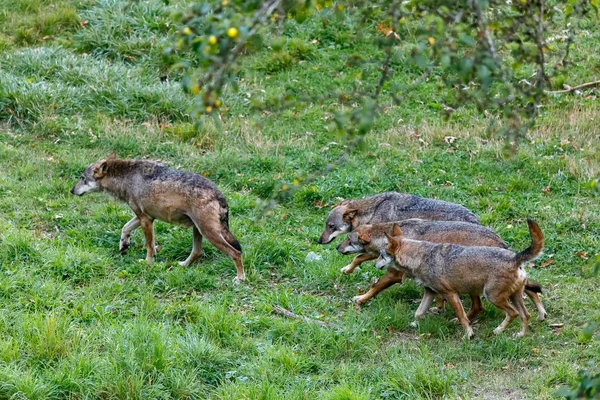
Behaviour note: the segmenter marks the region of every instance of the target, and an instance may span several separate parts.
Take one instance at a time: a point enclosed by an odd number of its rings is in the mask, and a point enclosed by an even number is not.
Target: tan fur
[[[405,238],[436,243],[451,243],[466,246],[483,246],[503,248],[507,248],[506,243],[491,229],[475,224],[453,221],[426,221],[419,219],[411,219],[402,221],[369,225],[362,225],[356,228],[336,249],[344,254],[351,254],[344,249],[355,249],[354,253],[359,252],[361,253],[347,266],[342,269],[343,274],[350,274],[363,262],[377,258],[382,250],[387,246],[388,242],[386,235],[398,236],[402,231]],[[540,286],[534,282],[527,281],[525,292],[538,309],[538,320],[543,320],[547,317],[544,306],[536,292],[526,287]],[[380,292],[393,284],[381,285],[377,283],[370,288],[364,295],[355,297],[355,301],[360,305],[374,297]],[[401,283],[404,279],[396,273],[392,273],[397,282]],[[438,309],[444,309],[443,299],[438,299]],[[385,281],[389,282],[392,277],[384,275]],[[477,314],[474,310],[473,317]]]
[[[440,294],[450,303],[466,332],[466,337],[470,338],[474,334],[468,319],[473,317],[472,313],[466,316],[458,295],[467,294],[474,298],[483,295],[493,304],[504,311],[506,316],[503,322],[494,330],[495,335],[501,332],[519,315],[523,328],[517,336],[523,336],[526,332],[529,315],[523,303],[522,294],[527,280],[525,271],[522,264],[538,256],[543,248],[543,237],[539,228],[533,220],[527,220],[533,244],[526,250],[517,254],[509,250],[491,247],[473,246],[463,246],[451,244],[435,244],[430,242],[408,239],[401,235],[393,236],[387,235],[388,245],[376,263],[377,267],[388,265],[392,268],[396,268],[407,276],[426,288],[425,294],[415,316],[416,320],[421,319],[436,293]]]
[[[244,280],[245,276],[241,255],[241,246],[229,230],[228,221],[228,207],[227,202],[214,183],[200,175],[182,171],[173,170],[153,161],[117,159],[113,154],[105,159],[89,165],[71,192],[80,196],[90,192],[102,191],[127,203],[132,209],[136,216],[123,227],[120,245],[121,254],[126,253],[129,246],[129,238],[133,230],[141,227],[145,235],[147,251],[146,261],[153,262],[156,255],[153,223],[156,219],[188,228],[193,227],[193,249],[188,258],[180,265],[188,266],[202,255],[202,239],[205,238],[221,251],[233,259],[237,270],[236,282]]]

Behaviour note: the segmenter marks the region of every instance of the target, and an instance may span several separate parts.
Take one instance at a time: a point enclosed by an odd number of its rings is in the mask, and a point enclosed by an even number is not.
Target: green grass
[[[192,100],[182,93],[175,79],[161,83],[165,65],[160,50],[177,27],[168,18],[182,3],[106,1],[90,2],[22,0],[1,3],[0,66],[0,275],[0,398],[172,398],[327,399],[548,398],[562,385],[576,381],[578,371],[599,355],[600,338],[581,335],[587,321],[600,321],[600,291],[584,257],[592,258],[600,247],[599,195],[589,183],[600,174],[597,92],[558,97],[546,107],[535,129],[513,157],[504,157],[503,142],[486,133],[484,117],[464,106],[448,122],[442,118],[435,82],[426,82],[400,107],[392,107],[378,121],[362,152],[354,152],[337,168],[286,197],[265,219],[257,205],[269,199],[272,189],[320,170],[344,153],[343,140],[328,131],[331,100],[278,114],[253,115],[247,107],[253,96],[277,96],[284,87],[324,94],[353,84],[351,73],[343,66],[355,51],[369,57],[378,55],[343,21],[308,20],[302,30],[292,22],[284,24],[284,55],[252,54],[245,59],[241,91],[224,95],[223,127],[208,120],[198,133],[187,116]],[[360,197],[391,189],[461,203],[475,212],[515,249],[523,249],[529,241],[524,218],[532,216],[547,236],[545,254],[528,273],[543,285],[548,322],[532,321],[528,336],[516,341],[517,322],[497,338],[491,332],[504,316],[489,303],[475,326],[476,338],[466,343],[451,311],[427,317],[416,331],[409,326],[422,292],[413,282],[390,288],[357,312],[349,300],[382,273],[366,264],[351,276],[342,276],[338,269],[350,261],[330,247],[315,244],[330,206],[343,198]],[[189,269],[177,265],[191,250],[191,232],[160,222],[155,225],[160,250],[154,266],[144,263],[143,234],[135,232],[129,255],[118,255],[120,228],[132,216],[128,207],[97,194],[77,199],[68,192],[85,166],[115,150],[120,157],[144,157],[161,160],[172,167],[203,173],[216,182],[229,200],[231,228],[243,246],[248,282],[236,287],[230,282],[236,272],[231,261],[207,243],[204,256]],[[598,79],[600,31],[590,19],[579,22],[588,34],[577,42],[569,85]],[[341,325],[338,331],[272,314],[274,304],[301,315]],[[417,72],[407,65],[396,78],[409,81]],[[31,34],[26,39],[12,31],[8,24]],[[316,252],[323,260],[306,262],[307,253]],[[548,327],[551,323],[565,323],[560,331]],[[457,137],[450,146],[443,137]]]

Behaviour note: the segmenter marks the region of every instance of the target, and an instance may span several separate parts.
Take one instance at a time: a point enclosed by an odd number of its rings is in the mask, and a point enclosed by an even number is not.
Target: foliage
[[[576,21],[591,10],[597,10],[597,2],[572,0],[553,2],[543,0],[510,2],[489,0],[435,1],[355,1],[335,4],[330,1],[240,1],[221,0],[196,4],[181,16],[182,25],[178,44],[165,54],[193,54],[195,61],[175,64],[188,72],[183,88],[198,97],[195,108],[196,116],[214,113],[222,104],[223,91],[230,85],[235,88],[239,81],[243,56],[267,45],[273,54],[273,68],[280,69],[294,62],[292,56],[285,49],[285,44],[293,35],[285,32],[292,19],[297,24],[308,24],[313,20],[322,22],[322,33],[313,43],[350,46],[362,40],[379,51],[374,58],[366,58],[358,52],[347,58],[347,70],[354,78],[352,84],[330,93],[321,94],[293,87],[284,89],[276,98],[252,99],[251,106],[268,111],[298,108],[298,103],[326,102],[334,113],[333,128],[356,144],[373,126],[375,118],[391,104],[400,105],[413,90],[426,80],[436,80],[439,88],[445,90],[443,102],[437,106],[448,114],[465,104],[473,104],[489,118],[491,126],[497,129],[514,144],[533,125],[541,107],[546,106],[549,90],[561,80],[569,62],[569,55],[577,29]],[[403,74],[408,68],[412,73]]]
[[[563,397],[570,400],[583,399],[596,399],[600,398],[600,373],[593,362],[590,362],[590,371],[582,370],[579,373],[579,380],[576,386],[571,389],[567,387],[560,390],[555,393],[555,396],[559,397]]]

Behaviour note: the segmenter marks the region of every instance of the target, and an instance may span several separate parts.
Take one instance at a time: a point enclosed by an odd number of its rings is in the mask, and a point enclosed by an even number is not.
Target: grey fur
[[[174,170],[154,161],[116,159],[113,154],[108,158],[89,165],[71,191],[75,195],[81,196],[87,193],[102,191],[128,204],[136,216],[123,227],[119,251],[124,254],[127,250],[131,232],[141,226],[146,237],[147,261],[152,262],[155,254],[153,222],[156,219],[186,227],[193,227],[193,249],[188,259],[180,264],[187,266],[196,260],[202,254],[202,238],[204,237],[219,249],[233,259],[237,270],[237,281],[245,280],[245,276],[241,259],[241,246],[229,230],[228,217],[229,211],[227,201],[214,183],[200,175],[184,171]]]
[[[471,211],[460,205],[440,200],[429,199],[409,194],[393,192],[387,192],[373,196],[355,200],[347,200],[334,208],[329,214],[326,220],[325,229],[318,242],[322,244],[330,243],[335,237],[348,232],[360,225],[404,220],[414,218],[429,220],[461,221],[480,225],[480,221]]]

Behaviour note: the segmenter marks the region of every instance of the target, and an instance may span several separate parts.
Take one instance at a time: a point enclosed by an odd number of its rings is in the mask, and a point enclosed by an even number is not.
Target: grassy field
[[[325,399],[550,398],[557,388],[575,381],[578,371],[600,355],[600,337],[582,334],[588,321],[600,322],[600,290],[587,260],[597,255],[600,247],[600,197],[590,183],[600,175],[600,112],[595,92],[556,97],[544,110],[535,129],[512,157],[504,157],[503,142],[487,134],[485,118],[465,106],[447,122],[440,113],[435,81],[426,82],[400,107],[391,107],[381,116],[363,151],[353,152],[340,166],[291,194],[264,219],[257,205],[267,200],[274,188],[322,169],[345,152],[343,142],[327,130],[331,104],[316,104],[278,114],[251,114],[247,106],[252,97],[278,94],[282,87],[323,93],[352,83],[351,73],[343,67],[351,51],[373,51],[354,37],[353,25],[337,21],[324,26],[317,17],[301,27],[290,21],[281,30],[290,43],[277,56],[261,53],[247,56],[241,90],[225,96],[222,129],[209,120],[198,133],[187,115],[192,100],[182,93],[175,74],[161,82],[167,68],[160,54],[176,27],[169,14],[186,6],[183,2],[104,0],[0,0],[0,357],[0,398],[57,399],[106,398]],[[532,216],[547,236],[545,253],[527,273],[543,285],[548,321],[538,323],[533,312],[528,336],[517,341],[518,322],[496,338],[492,332],[504,315],[488,303],[475,325],[475,339],[466,342],[451,310],[427,317],[416,330],[409,326],[422,292],[413,282],[392,287],[358,311],[350,301],[382,273],[367,264],[349,277],[338,272],[350,259],[316,243],[330,206],[345,198],[355,198],[385,191],[399,191],[460,203],[474,211],[485,225],[493,228],[517,251],[529,244],[525,217]],[[128,207],[98,194],[79,198],[68,193],[85,166],[115,151],[121,157],[157,159],[172,167],[202,173],[217,183],[229,201],[231,229],[243,246],[247,283],[232,285],[235,269],[231,260],[206,243],[204,256],[189,269],[177,265],[191,250],[191,231],[158,222],[155,228],[160,249],[155,265],[146,265],[143,234],[136,230],[128,256],[118,255],[120,229],[132,216]],[[574,85],[600,77],[600,31],[595,20],[581,20],[568,83]],[[341,325],[339,330],[272,314],[275,304],[307,317]],[[397,79],[409,79],[414,72],[407,66]],[[322,258],[311,262],[310,251]]]

